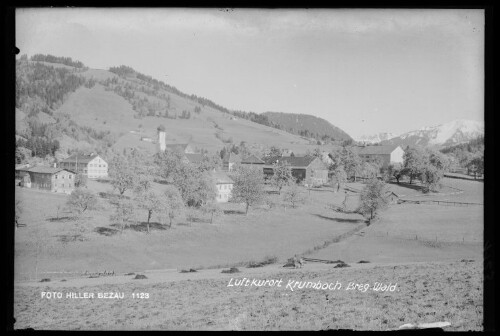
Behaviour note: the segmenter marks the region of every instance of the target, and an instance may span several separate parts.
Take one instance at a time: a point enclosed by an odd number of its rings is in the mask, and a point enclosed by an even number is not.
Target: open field
[[[354,264],[349,268],[332,269],[333,265],[317,265],[307,264],[300,270],[286,269],[270,266],[259,269],[240,268],[240,274],[221,274],[219,270],[203,270],[196,273],[146,273],[148,280],[132,280],[133,276],[76,280],[70,279],[66,282],[31,283],[16,285],[14,293],[16,328],[90,330],[276,330],[315,330],[338,329],[371,330],[391,330],[407,323],[427,323],[446,320],[452,324],[444,330],[457,331],[482,330],[483,303],[482,278],[482,263],[476,262],[422,263],[392,265]],[[231,279],[282,279],[281,287],[227,287]],[[334,285],[338,282],[343,286],[337,290],[327,290],[308,288],[290,290],[286,287],[289,281],[321,282]],[[379,292],[372,290],[375,282],[396,285],[394,291]],[[70,293],[94,293],[95,299],[68,299],[65,294]],[[345,290],[349,282],[368,284],[369,289],[364,292],[357,290]],[[108,299],[96,298],[99,292],[123,293],[123,299]],[[61,292],[62,299],[41,299],[41,292]],[[132,293],[148,293],[149,299],[132,298]],[[124,278],[120,282],[115,278]]]
[[[333,198],[344,196],[326,191],[311,191],[309,198],[302,207],[294,209],[280,205],[271,210],[264,207],[250,209],[248,215],[242,215],[243,205],[227,204],[223,206],[227,213],[210,224],[208,218],[202,217],[192,223],[181,217],[170,229],[153,222],[151,235],[146,233],[145,222],[126,229],[122,235],[108,220],[112,210],[106,199],[100,199],[101,210],[83,214],[80,219],[73,219],[71,214],[60,212],[57,220],[57,206],[65,203],[68,196],[20,188],[16,188],[17,197],[27,204],[20,220],[28,226],[16,230],[15,261],[16,278],[33,277],[36,264],[39,273],[49,271],[101,271],[105,270],[130,271],[149,269],[206,267],[260,260],[267,256],[275,256],[282,260],[322,245],[326,241],[365,226],[364,218],[357,214],[340,214],[326,208]],[[90,181],[88,186],[97,192],[109,190],[110,186],[104,183]],[[137,221],[146,221],[146,212],[137,211]],[[74,237],[75,241],[63,242]],[[273,195],[278,202],[278,195]]]
[[[203,216],[192,222],[181,217],[169,230],[153,222],[151,234],[147,234],[143,223],[128,229],[122,234],[109,222],[110,206],[105,199],[100,198],[101,208],[74,220],[70,214],[61,211],[56,219],[57,206],[64,204],[68,196],[16,187],[16,197],[28,204],[20,218],[27,226],[16,230],[15,261],[15,328],[90,330],[321,330],[329,329],[390,330],[407,323],[451,322],[450,331],[482,330],[483,306],[482,275],[482,257],[483,207],[458,207],[416,204],[393,204],[367,227],[362,216],[348,212],[356,208],[359,196],[348,196],[347,213],[334,212],[329,204],[341,205],[345,197],[344,191],[334,193],[330,186],[317,189],[304,190],[307,200],[299,209],[285,208],[278,195],[272,195],[277,205],[273,210],[264,206],[252,207],[247,215],[242,214],[244,207],[238,204],[222,204],[227,214],[210,224]],[[315,258],[346,261],[350,268],[334,268],[335,264],[306,263],[303,269],[282,269],[284,261],[296,253]],[[227,287],[230,279],[283,279],[282,287]],[[464,192],[456,195],[468,200],[478,200],[483,191],[474,182],[455,180],[449,188],[461,188]],[[285,286],[289,280],[341,284],[341,290],[321,290],[306,288],[291,290]],[[246,268],[246,262],[263,260],[267,256],[277,256],[278,263],[260,268]],[[110,184],[90,180],[88,187],[97,193],[111,193]],[[373,291],[374,282],[397,285],[394,292]],[[81,274],[86,271],[97,272],[115,271],[115,276],[92,278]],[[94,293],[96,299],[72,299],[64,297],[68,293]],[[98,299],[97,292],[123,293],[123,299]],[[349,282],[369,285],[366,292],[345,290]],[[222,274],[220,267],[239,264],[240,274]],[[62,292],[62,299],[41,299],[41,292]],[[29,281],[36,269],[39,278],[51,278],[50,282]],[[417,198],[425,198],[415,189],[398,186]],[[144,273],[148,279],[134,280],[127,272]],[[149,299],[133,298],[131,293],[148,293]],[[70,237],[76,234],[76,241],[62,242],[62,237]],[[180,273],[180,269],[198,269],[194,273]],[[137,221],[145,220],[146,214],[138,213]],[[78,274],[51,273],[64,271]],[[155,184],[159,191],[163,185]]]
[[[403,199],[420,200],[435,200],[450,201],[470,203],[484,203],[484,183],[479,181],[455,179],[446,177],[441,180],[442,188],[437,191],[439,192],[432,192],[425,194],[418,190],[418,186],[411,185],[403,183],[399,185],[395,183],[389,184],[389,188],[400,195],[403,195]]]
[[[484,223],[482,206],[461,207],[420,204],[393,204],[380,214],[381,218],[354,235],[340,242],[332,244],[325,248],[314,253],[310,257],[334,260],[340,259],[349,262],[356,262],[360,260],[366,260],[374,262],[403,262],[449,260],[458,260],[466,258],[482,259],[483,249],[483,237]],[[468,200],[477,200],[477,195],[464,193],[457,195]]]

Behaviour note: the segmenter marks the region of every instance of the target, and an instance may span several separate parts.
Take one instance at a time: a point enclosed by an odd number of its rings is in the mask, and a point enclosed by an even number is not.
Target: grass
[[[305,153],[308,149],[312,150],[318,146],[309,144],[309,141],[281,130],[275,129],[240,118],[236,121],[230,119],[228,115],[209,107],[203,107],[203,112],[187,120],[181,119],[168,119],[148,116],[138,121],[130,104],[123,98],[111,91],[107,91],[100,84],[96,84],[93,88],[89,89],[82,87],[72,93],[64,103],[56,112],[69,113],[74,121],[81,125],[90,127],[100,130],[110,130],[117,134],[124,133],[113,147],[118,150],[128,147],[133,147],[153,153],[157,151],[156,145],[139,140],[141,136],[156,138],[156,129],[160,123],[165,125],[169,141],[181,143],[190,142],[195,146],[213,151],[222,149],[223,142],[214,135],[217,130],[214,123],[220,128],[224,129],[224,139],[232,138],[235,144],[244,141],[249,145],[260,144],[275,145],[291,149],[296,153]],[[168,93],[171,97],[172,105],[178,113],[183,110],[192,111],[197,104],[185,98],[178,96],[173,93]],[[105,79],[108,75],[101,70],[88,70],[85,75]],[[141,135],[128,133],[131,130],[135,130],[139,122],[143,125]],[[66,143],[69,139],[62,139],[62,146],[67,147]],[[148,96],[148,99],[155,100],[156,98]],[[110,77],[115,75],[109,73]]]
[[[274,270],[254,276],[243,272],[236,275],[236,279],[253,278],[260,280],[269,279],[283,279],[282,287],[227,287],[228,283],[233,274],[218,274],[217,278],[208,278],[150,282],[155,274],[148,274],[148,279],[140,281],[131,280],[118,286],[112,284],[98,283],[103,279],[92,279],[94,285],[74,286],[71,281],[60,283],[38,283],[28,286],[15,286],[14,314],[16,321],[15,328],[90,330],[315,330],[342,329],[367,330],[393,330],[406,323],[427,323],[446,320],[452,325],[444,330],[453,331],[482,330],[483,305],[482,268],[479,262],[454,262],[448,263],[410,264],[397,266],[357,265],[345,268],[312,271],[306,269],[281,271]],[[124,292],[125,299],[41,299],[41,291],[80,292]],[[296,289],[292,291],[285,287],[289,280],[341,284],[341,290]],[[375,282],[396,285],[395,292],[355,291],[344,289],[351,282],[373,286]],[[148,293],[150,299],[132,299],[132,293]]]
[[[189,267],[204,268],[223,265],[247,266],[249,261],[264,260],[268,255],[283,260],[352,230],[362,217],[358,215],[334,213],[325,206],[330,201],[324,192],[311,192],[308,201],[299,208],[293,209],[279,205],[271,210],[264,207],[250,208],[248,215],[240,214],[245,206],[238,204],[221,204],[228,214],[215,218],[212,225],[201,219],[189,223],[184,217],[179,219],[169,228],[156,223],[156,218],[152,218],[151,235],[140,230],[144,225],[132,225],[120,233],[118,228],[108,220],[113,208],[107,200],[100,198],[101,210],[85,213],[77,219],[51,220],[56,216],[57,206],[65,203],[68,196],[16,188],[17,197],[21,198],[27,206],[21,216],[21,222],[28,225],[16,231],[15,243],[16,259],[16,279],[24,279],[32,275],[37,258],[39,273],[54,271],[92,271],[113,270],[117,272],[127,272],[148,269],[183,268]],[[89,180],[89,188],[98,192],[108,193],[111,185]],[[146,211],[137,211],[135,221],[139,223],[146,221]],[[59,213],[60,218],[71,217],[66,213]],[[280,204],[279,196],[274,194],[276,204]],[[154,188],[163,188],[159,184]]]

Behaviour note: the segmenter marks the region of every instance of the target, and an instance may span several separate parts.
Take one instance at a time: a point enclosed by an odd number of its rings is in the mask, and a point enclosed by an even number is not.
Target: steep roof
[[[262,164],[266,163],[255,155],[253,154],[249,154],[251,155],[246,156],[241,159],[241,163],[244,164]]]
[[[367,146],[359,150],[358,154],[363,155],[375,155],[390,154],[399,146],[395,145],[386,145],[384,146]]]
[[[234,182],[227,174],[221,171],[215,171],[212,173],[214,178],[215,178],[216,184],[233,184]]]
[[[223,162],[226,163],[234,163],[241,162],[241,158],[239,155],[232,152],[228,153],[227,152],[223,159]]]
[[[174,151],[178,151],[185,152],[185,151],[189,144],[185,143],[187,144],[166,144],[166,149]]]
[[[72,173],[75,173],[71,171],[63,168],[54,167],[36,166],[38,167],[34,167],[27,169],[24,170],[24,171],[36,173],[40,173],[53,174],[57,173],[61,171],[65,170]]]
[[[197,153],[185,153],[184,155],[190,163],[197,163],[201,162],[203,158],[203,154]]]
[[[67,158],[63,160],[60,161],[63,163],[77,163],[75,162],[82,163],[87,163],[91,161],[95,158],[99,156],[100,155],[93,153],[89,153],[91,154],[74,154]]]
[[[275,157],[266,159],[266,165],[270,165],[274,164],[277,160],[283,162],[283,161],[288,163],[292,168],[305,168],[309,166],[316,158],[317,157],[311,156],[285,156],[281,157]]]

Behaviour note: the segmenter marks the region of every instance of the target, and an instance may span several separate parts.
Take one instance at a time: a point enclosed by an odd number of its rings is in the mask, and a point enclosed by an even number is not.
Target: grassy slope
[[[86,125],[99,130],[110,130],[120,133],[124,133],[124,138],[119,140],[116,146],[118,149],[129,146],[141,146],[140,137],[131,137],[128,131],[137,129],[141,124],[143,135],[156,138],[156,129],[160,123],[165,125],[169,142],[189,142],[196,146],[211,150],[222,147],[224,143],[215,137],[216,129],[213,122],[217,123],[223,130],[224,138],[232,138],[235,143],[242,141],[250,143],[286,146],[294,145],[304,151],[308,146],[308,141],[300,137],[242,119],[231,120],[229,116],[221,112],[208,107],[203,108],[201,114],[192,113],[191,120],[161,118],[157,117],[146,117],[142,119],[135,119],[133,110],[128,102],[123,98],[110,91],[105,91],[101,85],[97,84],[93,89],[81,88],[74,93],[69,98],[57,111],[71,114],[72,118],[81,125]],[[183,110],[192,110],[198,104],[169,92],[173,108],[179,113]],[[93,77],[98,79],[116,76],[103,70],[89,70],[83,73],[86,77]],[[148,144],[144,147],[156,149]],[[152,101],[157,98],[149,97]],[[138,95],[145,96],[142,92]]]
[[[427,323],[446,320],[452,325],[444,330],[452,331],[481,330],[483,313],[482,268],[479,262],[454,262],[381,266],[368,264],[333,270],[328,264],[321,270],[310,268],[308,263],[303,270],[290,270],[267,267],[257,273],[247,269],[238,274],[224,274],[200,279],[207,271],[191,274],[169,274],[147,273],[148,280],[129,280],[118,285],[110,283],[113,278],[87,279],[86,285],[77,285],[73,278],[65,282],[38,283],[16,286],[14,293],[16,328],[98,330],[160,329],[225,330],[310,330],[339,329],[372,330],[391,330],[407,323]],[[123,292],[125,299],[41,299],[41,291],[74,292],[78,293]],[[229,278],[262,280],[269,279],[283,279],[282,287],[228,287]],[[341,283],[343,287],[339,290],[296,289],[292,291],[285,287],[289,280],[328,283]],[[353,291],[344,290],[349,282],[372,285],[376,282],[397,284],[395,292]],[[149,293],[149,299],[132,299],[132,293]],[[168,277],[182,277],[187,280],[168,281]]]
[[[418,261],[453,260],[467,258],[482,259],[483,224],[483,206],[461,207],[419,204],[390,205],[387,210],[381,213],[381,219],[365,229],[362,234],[353,236],[342,242],[330,245],[326,248],[315,253],[314,257],[330,259],[340,259],[350,262],[356,262],[360,260],[368,260],[374,262]],[[445,178],[443,181],[445,193],[425,196],[420,192],[394,184],[389,187],[401,194],[406,194],[405,198],[422,200],[427,199],[483,203],[482,193],[483,184],[479,182],[450,179]],[[455,191],[450,187],[462,189],[463,193],[448,195],[446,192]]]
[[[101,199],[103,210],[85,214],[81,220],[71,220],[67,218],[56,221],[57,205],[65,203],[67,196],[17,188],[17,197],[30,206],[26,208],[20,220],[28,225],[16,232],[16,272],[17,276],[33,273],[36,259],[36,241],[43,240],[43,251],[38,254],[40,258],[39,271],[62,271],[107,270],[123,271],[179,267],[178,268],[220,265],[261,259],[268,255],[274,255],[283,260],[297,253],[302,253],[316,246],[321,246],[324,242],[366,224],[357,214],[335,214],[325,208],[328,200],[324,193],[312,192],[310,198],[303,207],[296,209],[284,208],[280,206],[273,210],[259,209],[250,210],[248,217],[237,212],[243,211],[243,206],[228,204],[224,207],[236,213],[224,215],[213,224],[206,223],[207,218],[200,222],[188,223],[184,218],[180,218],[171,229],[163,229],[155,225],[151,235],[135,230],[145,230],[144,225],[129,229],[122,234],[107,236],[96,232],[95,229],[108,232],[114,231],[109,222],[109,216],[112,210],[107,201]],[[88,240],[65,243],[58,241],[61,235],[80,234]],[[109,186],[94,182],[99,185],[90,187],[97,192],[109,190]],[[146,212],[137,210],[137,220],[142,221],[146,220]],[[62,214],[62,218],[70,214]]]
[[[57,111],[71,114],[72,118],[80,124],[92,127],[98,130],[111,130],[122,135],[115,146],[118,150],[127,147],[139,147],[152,152],[156,151],[156,146],[140,141],[140,135],[130,135],[130,130],[137,130],[139,125],[143,125],[141,129],[142,135],[156,139],[156,129],[161,123],[166,127],[167,141],[172,143],[189,142],[200,148],[205,148],[211,151],[221,148],[225,144],[214,136],[218,130],[213,123],[216,123],[222,130],[224,139],[232,138],[234,143],[240,144],[241,140],[258,147],[275,145],[290,149],[298,153],[304,153],[317,147],[304,138],[279,130],[238,118],[234,120],[228,115],[209,107],[203,107],[201,113],[197,114],[192,112],[197,103],[172,93],[164,92],[170,94],[172,110],[179,115],[183,110],[191,111],[191,119],[187,120],[179,119],[169,119],[157,117],[145,117],[141,119],[135,119],[131,105],[123,98],[110,91],[105,91],[101,85],[97,84],[93,89],[81,88],[69,96],[69,98]],[[100,80],[116,77],[116,75],[104,70],[90,69],[82,73],[83,76]],[[152,101],[158,101],[156,97],[148,96],[141,92],[137,92],[139,96],[146,96]],[[128,81],[138,81],[134,79],[123,79],[118,79],[122,85]]]

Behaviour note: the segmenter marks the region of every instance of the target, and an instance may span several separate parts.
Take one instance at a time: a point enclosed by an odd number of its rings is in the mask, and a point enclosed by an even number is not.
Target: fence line
[[[474,203],[460,202],[452,201],[432,200],[417,200],[399,199],[400,203],[424,204],[434,204],[446,206],[482,206],[485,204],[479,203]]]
[[[443,243],[481,243],[484,241],[481,239],[473,239],[469,238],[465,239],[467,237],[462,235],[462,239],[447,239],[437,235],[413,234],[396,234],[392,235],[389,231],[384,232],[378,231],[372,231],[365,237],[390,237],[391,239],[410,240],[415,240],[432,243],[432,242]]]

